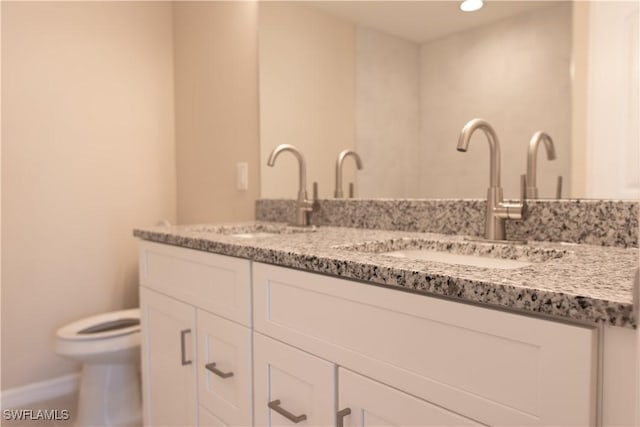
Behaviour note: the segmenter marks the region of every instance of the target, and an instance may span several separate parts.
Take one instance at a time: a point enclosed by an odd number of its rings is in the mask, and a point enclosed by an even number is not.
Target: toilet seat
[[[91,332],[91,329],[101,329],[100,326],[108,326],[114,322],[125,319],[140,320],[140,308],[135,309],[121,310],[92,316],[69,324],[58,329],[56,334],[59,339],[77,341],[88,341],[99,340],[118,337],[135,333],[140,332],[140,323],[136,324],[123,326],[96,332]]]
[[[114,361],[124,361],[129,359],[133,353],[138,353],[141,341],[140,324],[92,333],[85,333],[86,329],[112,322],[119,319],[140,319],[140,309],[136,309],[116,311],[92,316],[69,324],[58,329],[56,333],[56,353],[60,355],[83,361],[88,361],[108,363]]]

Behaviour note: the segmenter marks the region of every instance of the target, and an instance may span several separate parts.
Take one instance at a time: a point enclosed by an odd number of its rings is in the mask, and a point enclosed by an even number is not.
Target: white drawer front
[[[145,286],[247,326],[251,326],[250,294],[250,261],[226,256],[150,242],[142,241],[139,248],[140,254],[140,284]]]
[[[254,263],[254,326],[256,330],[429,401],[481,422],[494,425],[591,425],[595,418],[594,363],[595,335],[593,330],[454,302],[396,291],[350,281],[262,264]]]
[[[360,426],[365,427],[374,426],[378,427],[385,426],[435,426],[439,427],[448,426],[483,426],[478,423],[417,398],[340,367],[339,372],[339,410],[350,409],[351,413],[344,418],[344,426]]]
[[[298,421],[297,426],[332,426],[335,422],[335,380],[336,374],[335,365],[312,355],[258,334],[254,334],[255,415],[255,426],[290,426],[294,423],[276,410],[268,407],[269,403],[279,400],[278,408],[296,417],[304,415],[307,419]]]
[[[200,405],[206,408],[226,425],[248,426],[252,423],[251,329],[198,309],[197,314],[198,354],[198,397]]]
[[[199,406],[198,411],[198,427],[226,427],[230,424],[226,424],[209,412],[205,407]]]

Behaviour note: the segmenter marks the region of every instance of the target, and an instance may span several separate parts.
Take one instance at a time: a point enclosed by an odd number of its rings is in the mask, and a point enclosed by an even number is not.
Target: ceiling
[[[553,5],[559,2],[542,0],[532,1],[506,1],[502,0],[486,1],[483,8],[474,12],[462,12],[459,7],[461,2],[457,0],[435,1],[373,1],[363,0],[361,1],[307,1],[306,4],[340,17],[346,20],[368,27],[411,41],[419,43],[440,38],[458,32],[481,26],[536,9]]]

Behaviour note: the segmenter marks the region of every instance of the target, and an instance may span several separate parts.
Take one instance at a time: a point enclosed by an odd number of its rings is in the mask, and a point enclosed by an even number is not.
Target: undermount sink
[[[226,235],[234,237],[247,239],[264,237],[268,237],[276,235],[314,232],[317,228],[313,227],[301,227],[291,226],[281,223],[242,223],[238,224],[216,225],[204,225],[190,226],[187,230],[191,232],[208,233],[212,233]]]
[[[456,241],[403,238],[386,240],[366,242],[338,247],[344,249],[370,253],[407,260],[431,262],[465,266],[495,269],[518,269],[561,257],[567,252],[562,250],[505,242]]]
[[[393,251],[381,253],[383,255],[414,260],[437,262],[448,264],[463,265],[468,266],[499,269],[513,269],[520,268],[532,265],[534,263],[525,261],[497,258],[493,258],[474,255],[464,255],[446,252],[441,252],[433,250],[410,249],[406,250]]]

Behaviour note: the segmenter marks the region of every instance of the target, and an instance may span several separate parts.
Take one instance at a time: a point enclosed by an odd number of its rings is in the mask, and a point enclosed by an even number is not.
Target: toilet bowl
[[[61,327],[56,334],[56,353],[82,363],[77,411],[75,417],[75,426],[133,427],[141,425],[140,358],[140,309],[130,309],[92,316]]]

